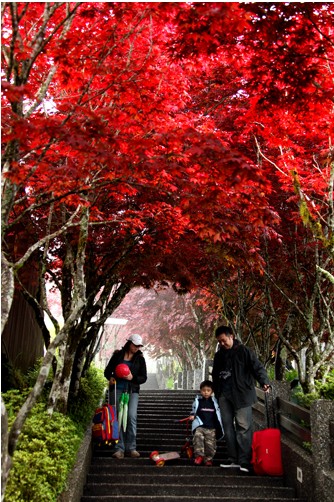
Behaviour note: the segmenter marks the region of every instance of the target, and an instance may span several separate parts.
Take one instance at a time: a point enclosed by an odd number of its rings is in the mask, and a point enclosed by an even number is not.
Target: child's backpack
[[[115,444],[119,439],[119,427],[117,418],[116,397],[116,385],[115,387],[115,406],[107,403],[96,409],[93,419],[92,430],[92,437],[93,441],[99,445],[103,443],[108,445],[114,442]],[[110,392],[108,392],[108,402],[109,398]]]

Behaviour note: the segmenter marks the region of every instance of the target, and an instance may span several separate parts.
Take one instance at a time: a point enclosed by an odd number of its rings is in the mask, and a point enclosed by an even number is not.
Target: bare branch
[[[71,216],[70,218],[60,229],[53,233],[44,237],[31,246],[26,252],[21,259],[16,262],[11,264],[12,267],[15,271],[22,267],[24,263],[28,260],[33,253],[42,246],[54,238],[62,234],[70,227],[74,225],[73,220],[79,213],[83,206],[79,206],[76,210]]]

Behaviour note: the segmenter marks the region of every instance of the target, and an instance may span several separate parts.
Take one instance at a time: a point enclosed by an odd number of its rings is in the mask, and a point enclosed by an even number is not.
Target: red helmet
[[[126,364],[122,363],[120,364],[118,364],[115,369],[115,374],[117,378],[123,378],[127,377],[130,373],[130,369],[129,368]]]

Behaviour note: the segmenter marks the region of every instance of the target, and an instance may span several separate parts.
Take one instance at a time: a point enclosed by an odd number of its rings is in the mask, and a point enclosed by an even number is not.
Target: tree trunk
[[[285,358],[281,356],[284,354],[284,349],[283,349],[281,341],[279,340],[277,344],[276,352],[275,357],[275,380],[281,381],[284,379],[285,369]]]
[[[4,500],[4,496],[8,477],[11,467],[12,463],[12,459],[8,451],[8,420],[7,411],[4,403],[1,397],[1,467],[2,465],[1,472],[1,500]]]
[[[49,397],[48,406],[48,411],[51,415],[55,411],[65,414],[67,413],[68,401],[72,372],[73,364],[74,360],[75,352],[71,350],[68,346],[65,350],[64,356],[60,358],[59,366],[56,373],[50,393]]]
[[[14,295],[14,281],[13,270],[9,265],[5,257],[1,254],[1,309],[1,334],[7,322],[13,299]]]
[[[73,366],[72,376],[71,380],[70,389],[70,393],[76,396],[79,389],[81,377],[85,375],[86,372],[91,364],[96,353],[97,352],[93,350],[96,346],[96,340],[99,335],[100,327],[96,326],[90,330],[92,333],[88,335],[83,339],[81,339],[78,345],[75,355]]]

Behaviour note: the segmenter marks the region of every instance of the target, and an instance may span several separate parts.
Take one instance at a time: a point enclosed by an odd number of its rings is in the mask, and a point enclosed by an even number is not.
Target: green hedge
[[[34,407],[25,423],[18,441],[18,445],[13,457],[13,466],[10,472],[4,499],[5,502],[56,502],[58,497],[65,490],[67,477],[74,465],[79,447],[96,408],[99,404],[105,388],[106,382],[101,371],[91,367],[86,377],[81,379],[80,390],[77,398],[69,403],[69,414],[65,416],[59,413],[55,413],[50,417],[46,411],[46,396]],[[9,391],[3,395],[9,418],[9,426],[13,423],[15,415],[22,404],[28,392],[28,389],[22,391],[14,390]]]
[[[322,383],[318,381],[315,381],[315,392],[308,394],[303,394],[302,390],[297,390],[294,395],[295,399],[299,405],[309,409],[315,400],[323,399],[328,400],[334,400],[334,370],[329,372],[326,378],[326,382]]]

